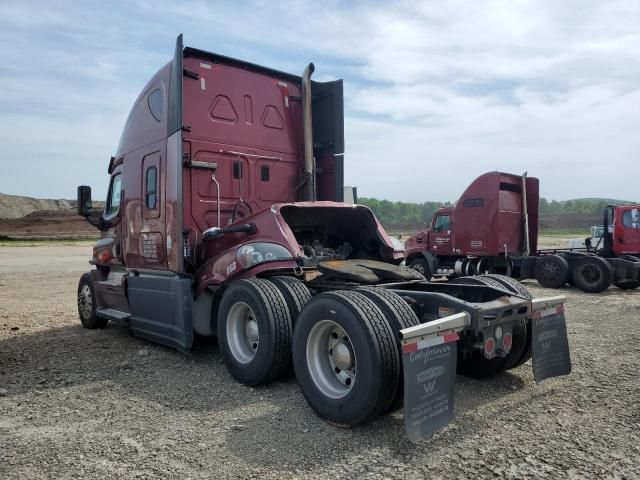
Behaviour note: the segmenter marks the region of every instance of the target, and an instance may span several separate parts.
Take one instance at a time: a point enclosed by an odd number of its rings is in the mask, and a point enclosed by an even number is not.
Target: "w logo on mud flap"
[[[426,394],[430,394],[434,392],[435,390],[436,380],[431,380],[431,381],[424,383],[423,386],[424,391]]]
[[[544,351],[548,351],[551,347],[552,344],[550,340],[549,341],[545,341],[541,342],[542,350]]]

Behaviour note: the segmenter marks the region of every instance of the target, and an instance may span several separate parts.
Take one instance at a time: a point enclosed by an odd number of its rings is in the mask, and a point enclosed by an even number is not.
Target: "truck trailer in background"
[[[429,226],[405,241],[406,263],[430,279],[433,275],[451,278],[476,275],[501,274],[518,279],[535,278],[543,287],[558,288],[570,282],[585,292],[601,292],[613,284],[622,289],[637,288],[640,284],[640,261],[635,255],[640,249],[640,230],[638,226],[638,206],[629,205],[608,207],[604,215],[604,232],[612,224],[612,234],[605,234],[598,245],[587,245],[583,248],[538,249],[539,182],[537,178],[489,171],[473,181],[455,204],[443,207],[435,213]]]

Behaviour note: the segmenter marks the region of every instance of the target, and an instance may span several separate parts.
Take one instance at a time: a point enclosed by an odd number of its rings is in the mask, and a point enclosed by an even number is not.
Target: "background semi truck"
[[[591,246],[596,245],[602,242],[602,238],[604,234],[604,225],[592,225],[590,229],[590,234],[588,237],[576,239],[571,239],[567,241],[566,247],[572,249],[585,249]],[[608,231],[613,233],[613,225],[609,225]]]
[[[585,292],[601,292],[613,284],[623,289],[637,288],[640,284],[640,261],[637,256],[640,251],[640,227],[637,205],[608,206],[604,212],[604,233],[612,226],[612,232],[604,235],[600,242],[580,248],[548,249],[537,249],[538,231],[539,183],[537,178],[491,171],[480,176],[470,184],[456,203],[442,208],[435,213],[429,226],[411,237],[405,243],[407,264],[429,278],[434,275],[453,277],[497,273],[520,279],[535,278],[543,287],[558,288],[569,282]]]
[[[554,346],[566,360],[563,368],[536,374],[536,379],[568,373],[568,352],[561,297],[533,300],[525,289],[507,279],[485,278],[480,285],[427,283],[415,270],[395,265],[403,259],[403,248],[392,241],[367,207],[343,203],[343,81],[312,82],[313,63],[298,76],[181,45],[180,35],[173,59],[148,82],[133,106],[116,153],[107,166],[110,180],[105,210],[92,212],[90,187],[78,186],[78,211],[103,232],[90,261],[96,267],[81,277],[77,290],[80,320],[86,328],[104,328],[109,320],[128,324],[133,334],[188,352],[196,336],[217,336],[223,361],[234,378],[248,385],[266,384],[294,370],[305,398],[319,415],[337,424],[349,426],[363,423],[404,403],[415,439],[443,420],[419,414],[439,402],[438,412],[450,413],[453,407],[442,409],[442,401],[452,398],[453,388],[436,397],[441,382],[453,382],[454,371],[486,377],[520,365],[531,357],[545,361],[550,352],[534,353],[538,332],[553,323],[566,341]],[[449,366],[435,369],[419,355],[440,344],[434,355]],[[428,395],[414,385],[430,385]]]

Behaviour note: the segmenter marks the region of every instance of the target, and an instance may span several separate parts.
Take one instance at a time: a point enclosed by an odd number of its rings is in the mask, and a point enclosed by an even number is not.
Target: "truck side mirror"
[[[90,214],[92,209],[91,190],[91,186],[82,185],[77,187],[77,214],[84,217],[88,217]]]

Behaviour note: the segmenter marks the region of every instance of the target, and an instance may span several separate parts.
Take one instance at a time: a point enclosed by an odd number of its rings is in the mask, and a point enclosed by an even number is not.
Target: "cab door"
[[[614,243],[613,247],[615,255],[622,255],[626,254],[635,255],[640,255],[640,209],[637,207],[625,207],[617,210],[616,213],[617,218],[614,221],[614,233],[613,231]]]
[[[431,233],[429,236],[429,247],[430,251],[437,255],[448,255],[452,253],[452,235],[451,214],[437,214],[433,220],[431,229]]]

